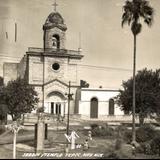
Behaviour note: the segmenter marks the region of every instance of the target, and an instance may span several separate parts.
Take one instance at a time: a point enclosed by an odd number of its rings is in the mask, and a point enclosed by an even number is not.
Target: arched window
[[[109,115],[114,115],[114,99],[110,99],[109,102]]]
[[[60,39],[59,35],[56,34],[52,36],[52,42],[53,46],[55,49],[59,49],[60,47]]]
[[[97,98],[93,98],[91,99],[90,112],[90,118],[98,118],[98,99]]]

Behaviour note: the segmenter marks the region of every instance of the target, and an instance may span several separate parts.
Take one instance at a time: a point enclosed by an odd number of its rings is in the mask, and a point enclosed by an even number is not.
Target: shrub
[[[136,134],[136,138],[137,142],[144,142],[148,141],[152,139],[156,136],[156,132],[154,128],[150,125],[145,125],[137,129]]]
[[[158,122],[160,122],[160,117],[156,117],[155,120]]]
[[[139,153],[143,153],[145,154],[152,155],[150,154],[154,155],[158,154],[160,157],[160,133],[159,131],[155,131],[153,128],[153,131],[150,132],[152,133],[148,134],[149,133],[147,133],[149,136],[144,135],[143,141],[145,138],[146,140],[145,142],[141,142],[140,145],[139,149],[138,147],[136,151]],[[152,134],[153,134],[152,136],[149,134]]]
[[[132,131],[127,129],[124,133],[123,137],[124,141],[128,144],[130,144],[132,140]]]
[[[135,147],[135,152],[138,153],[145,153],[144,147],[145,148],[143,143],[141,144],[140,145],[140,146],[136,148]]]
[[[105,154],[103,158],[104,159],[132,159],[132,156],[131,155],[127,155],[123,153],[119,150],[120,151],[112,151],[108,153],[110,154]]]
[[[99,125],[95,126],[92,126],[92,136],[102,137],[101,136],[103,137],[106,136],[114,136],[114,129],[106,125],[102,126],[97,126]]]
[[[158,135],[160,135],[154,128],[153,126],[149,125],[145,125],[141,127],[136,130],[136,141],[139,143],[143,143],[151,140]],[[132,139],[132,130],[127,129],[125,126],[119,126],[121,127],[117,127],[116,130],[119,130],[120,134],[123,138],[126,143],[131,143]]]
[[[111,153],[107,156],[104,158],[109,159],[120,159],[119,155],[117,153],[113,152]]]
[[[150,142],[143,142],[145,143],[141,143],[140,146],[141,147],[136,148],[136,152],[139,153],[143,153],[147,155],[151,154],[151,147]]]
[[[116,141],[115,146],[115,150],[117,150],[121,149],[122,143],[122,139],[118,138]]]
[[[127,125],[121,125],[115,128],[115,133],[116,137],[121,139],[121,138],[128,144],[131,142],[132,138],[132,134],[131,130],[130,130],[125,126]]]
[[[124,137],[126,131],[128,131],[127,127],[123,125],[119,126],[115,128],[116,136],[121,138]]]
[[[151,154],[151,147],[150,143],[146,143],[144,149],[144,153],[148,155]]]
[[[150,145],[152,154],[158,154],[160,157],[160,136],[155,137],[151,142]]]
[[[6,130],[4,125],[0,125],[0,134],[4,133],[5,131]]]
[[[37,109],[37,113],[43,113],[44,112],[44,108],[42,107],[38,108]]]
[[[98,127],[98,124],[91,124],[91,128],[92,130]]]

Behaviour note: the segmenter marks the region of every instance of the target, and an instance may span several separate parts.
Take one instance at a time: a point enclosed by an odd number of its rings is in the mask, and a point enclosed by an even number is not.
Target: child
[[[84,143],[83,151],[84,150],[85,151],[89,149],[89,146],[87,138]]]
[[[90,131],[88,131],[88,139],[91,140],[92,140],[92,132]]]

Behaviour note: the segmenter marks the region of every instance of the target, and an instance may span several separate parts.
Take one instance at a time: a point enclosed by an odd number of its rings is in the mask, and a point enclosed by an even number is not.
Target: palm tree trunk
[[[134,35],[134,48],[133,63],[133,106],[132,110],[133,108],[132,115],[132,126],[133,124],[132,129],[132,142],[134,143],[136,141],[136,137],[135,124],[135,106],[136,108],[135,103],[136,99],[135,98],[135,80],[136,66],[136,35]]]

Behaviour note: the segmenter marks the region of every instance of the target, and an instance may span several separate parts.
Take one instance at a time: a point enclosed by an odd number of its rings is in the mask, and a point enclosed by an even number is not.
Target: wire
[[[114,70],[118,70],[131,72],[132,70],[131,69],[119,68],[111,67],[103,66],[89,65],[82,64],[78,64],[79,66],[93,68],[101,69]]]
[[[5,58],[14,58],[18,60],[23,57],[16,57],[8,56],[0,54],[0,57]]]
[[[103,66],[91,65],[81,64],[77,64],[77,65],[82,67],[86,67],[90,69],[94,69],[107,70],[114,70],[125,71],[130,72],[133,70],[129,69],[122,68],[112,67]],[[9,58],[13,58],[18,60],[23,57],[17,57],[2,55],[1,53],[0,57]]]

